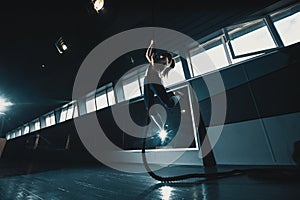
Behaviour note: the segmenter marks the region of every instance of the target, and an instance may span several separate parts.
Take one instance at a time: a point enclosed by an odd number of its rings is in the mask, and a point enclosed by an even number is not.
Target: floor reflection
[[[205,200],[213,200],[217,199],[219,195],[218,194],[219,190],[217,181],[207,180],[203,180],[203,181],[172,183],[159,183],[152,186],[147,189],[136,197],[136,200],[145,199],[154,199],[152,198],[165,200],[178,199],[191,199],[196,200],[200,199]]]
[[[170,200],[172,196],[172,194],[173,188],[169,186],[163,186],[160,188],[161,198],[163,200]]]

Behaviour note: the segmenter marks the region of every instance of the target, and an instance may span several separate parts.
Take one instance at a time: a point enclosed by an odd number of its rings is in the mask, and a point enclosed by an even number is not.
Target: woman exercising
[[[170,53],[165,51],[158,56],[153,50],[154,41],[152,39],[146,53],[146,57],[150,64],[146,72],[144,82],[144,100],[147,112],[157,125],[161,128],[163,127],[157,123],[154,116],[158,115],[161,121],[161,116],[157,113],[149,113],[149,109],[154,103],[154,95],[156,94],[159,99],[163,104],[167,108],[172,108],[178,103],[180,99],[183,94],[180,92],[172,93],[167,93],[165,88],[162,83],[162,78],[167,77],[169,73],[175,66],[175,61]]]

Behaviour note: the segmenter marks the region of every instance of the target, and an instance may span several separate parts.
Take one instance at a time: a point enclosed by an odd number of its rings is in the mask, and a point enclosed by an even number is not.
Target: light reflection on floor
[[[172,192],[173,188],[168,186],[164,186],[160,188],[161,195],[161,199],[164,200],[170,200],[172,196]]]

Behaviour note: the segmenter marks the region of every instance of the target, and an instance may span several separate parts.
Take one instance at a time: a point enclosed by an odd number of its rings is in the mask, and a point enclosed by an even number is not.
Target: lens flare
[[[166,130],[162,128],[162,129],[159,130],[159,136],[163,142],[165,140],[168,134],[168,132]]]
[[[12,103],[1,97],[0,98],[0,111],[1,113],[7,110],[8,107],[14,105]]]

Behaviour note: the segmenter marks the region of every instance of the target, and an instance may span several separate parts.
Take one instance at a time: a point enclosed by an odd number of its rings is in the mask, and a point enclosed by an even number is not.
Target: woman
[[[179,102],[180,98],[183,94],[179,92],[173,93],[167,93],[165,88],[162,83],[162,78],[167,77],[169,72],[175,67],[175,61],[169,52],[164,52],[158,56],[153,50],[154,41],[152,40],[146,52],[146,57],[150,64],[146,72],[144,82],[144,102],[148,113],[150,108],[154,103],[154,95],[156,94],[159,99],[163,104],[167,108],[172,108]],[[154,118],[155,115],[158,115],[158,113],[150,114],[151,118],[156,122]],[[158,126],[160,124],[156,123]]]

